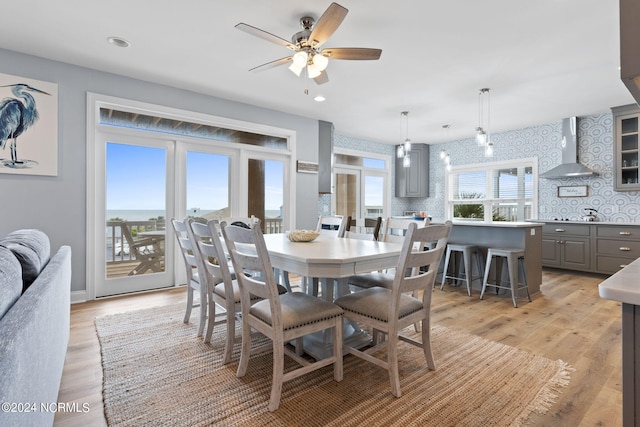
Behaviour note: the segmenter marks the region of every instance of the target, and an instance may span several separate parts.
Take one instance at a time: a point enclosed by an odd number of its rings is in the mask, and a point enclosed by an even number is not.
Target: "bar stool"
[[[446,283],[447,279],[454,279],[457,281],[465,281],[468,295],[471,296],[471,286],[474,279],[483,279],[483,263],[481,259],[482,254],[478,247],[474,245],[452,244],[448,244],[445,259],[440,290],[442,290]],[[475,255],[478,276],[473,277],[472,264],[472,257]],[[454,275],[448,275],[449,265],[452,253],[454,264]],[[460,276],[459,268],[460,264],[464,266],[464,276]],[[462,258],[462,264],[459,260],[460,255]]]
[[[483,284],[480,298],[482,300],[487,286],[496,288],[496,293],[501,289],[511,290],[513,304],[517,309],[517,303],[516,298],[519,290],[525,288],[527,293],[527,298],[531,303],[531,299],[528,287],[525,262],[524,254],[524,250],[520,249],[488,248]],[[502,286],[502,262],[506,258],[509,275],[509,286]],[[496,258],[495,273],[495,280],[494,284],[488,283],[491,264],[494,257]],[[519,283],[518,269],[518,265],[524,279],[524,283]]]

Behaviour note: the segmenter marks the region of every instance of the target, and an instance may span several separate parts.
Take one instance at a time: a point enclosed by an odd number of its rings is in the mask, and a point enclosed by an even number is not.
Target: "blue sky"
[[[166,158],[166,149],[145,147],[113,143],[108,143],[106,150],[107,154],[106,177],[106,191],[107,197],[106,206],[107,210],[141,209],[160,210],[165,209]],[[227,156],[205,153],[187,152],[187,209],[198,208],[204,210],[215,210],[228,206],[229,170],[229,160]],[[281,162],[265,161],[265,210],[278,210],[283,202],[283,166]]]

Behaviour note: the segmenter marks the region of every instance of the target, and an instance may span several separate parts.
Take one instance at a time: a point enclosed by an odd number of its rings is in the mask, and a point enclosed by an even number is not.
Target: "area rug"
[[[284,383],[280,408],[271,414],[267,409],[271,384],[272,354],[268,352],[251,357],[247,376],[236,378],[239,344],[234,350],[232,363],[222,366],[224,326],[217,326],[210,345],[197,338],[195,323],[183,324],[184,307],[179,304],[101,317],[95,321],[102,352],[104,410],[108,426],[387,426],[391,425],[450,426],[522,426],[533,412],[545,414],[564,386],[568,385],[571,368],[564,361],[554,360],[438,325],[432,327],[432,341],[437,368],[434,372],[427,369],[421,350],[402,342],[399,361],[402,397],[391,396],[387,371],[350,355],[344,357],[344,380],[338,383],[333,380],[331,366]],[[198,319],[196,309],[191,319]]]

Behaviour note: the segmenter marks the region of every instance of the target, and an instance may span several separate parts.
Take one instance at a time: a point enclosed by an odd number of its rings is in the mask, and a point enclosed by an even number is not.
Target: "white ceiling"
[[[290,50],[233,28],[240,21],[288,39],[298,30],[301,16],[319,17],[331,1],[305,0],[185,0],[112,0],[108,2],[65,0],[2,1],[3,23],[0,27],[0,47],[65,62],[332,122],[339,134],[387,143],[397,143],[405,138],[400,112],[409,111],[409,135],[414,143],[438,143],[443,141],[442,125],[450,124],[449,140],[470,137],[478,123],[478,89],[491,88],[491,131],[496,132],[556,121],[565,117],[607,112],[610,107],[635,102],[619,79],[618,0],[368,0],[338,0],[350,13],[324,47],[380,47],[383,51],[379,61],[331,61],[327,70],[330,81],[321,86],[294,75],[285,66],[257,73],[248,73],[249,68],[289,55]],[[110,36],[119,36],[133,43],[129,49],[116,48],[105,41]],[[312,100],[316,93],[327,97],[323,104]]]

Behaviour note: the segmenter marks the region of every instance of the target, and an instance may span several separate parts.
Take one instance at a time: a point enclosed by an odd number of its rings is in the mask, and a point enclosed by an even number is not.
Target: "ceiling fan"
[[[350,60],[378,60],[383,50],[370,48],[322,48],[322,46],[340,25],[348,13],[348,9],[334,2],[330,5],[316,22],[312,17],[307,16],[300,18],[300,23],[303,29],[293,35],[290,41],[253,26],[243,23],[238,23],[235,27],[243,31],[271,42],[288,48],[295,52],[290,56],[278,59],[253,68],[248,71],[262,71],[286,64],[290,64],[289,69],[298,76],[305,70],[308,77],[313,79],[318,85],[329,81],[326,70],[329,59]]]

